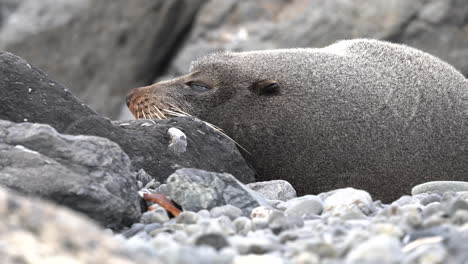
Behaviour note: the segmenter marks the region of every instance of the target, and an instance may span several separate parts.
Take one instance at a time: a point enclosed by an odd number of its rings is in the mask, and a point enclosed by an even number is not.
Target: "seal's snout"
[[[133,90],[131,91],[127,94],[125,99],[127,107],[130,107],[130,103],[131,99],[133,96]]]

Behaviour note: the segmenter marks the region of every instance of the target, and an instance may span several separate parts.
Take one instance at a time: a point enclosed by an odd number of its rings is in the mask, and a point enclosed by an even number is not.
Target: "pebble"
[[[323,209],[322,201],[319,197],[312,195],[308,195],[290,200],[285,203],[281,204],[281,207],[278,207],[279,209],[284,208],[287,215],[298,217],[306,219],[320,215]]]
[[[348,264],[372,264],[376,263],[383,264],[396,264],[401,263],[403,259],[403,255],[401,251],[401,246],[399,241],[397,238],[385,235],[378,235],[359,245],[355,248],[347,255],[345,263]]]
[[[468,182],[460,181],[433,181],[431,182],[427,182],[413,187],[411,192],[413,196],[414,195],[422,193],[439,193],[439,194],[447,192],[455,192],[468,191]]]
[[[141,223],[146,224],[159,223],[163,223],[169,220],[169,217],[167,211],[161,207],[158,207],[156,210],[150,211],[143,213],[140,219]]]
[[[221,206],[212,208],[210,211],[210,213],[211,217],[215,218],[219,217],[223,215],[228,217],[232,220],[233,220],[241,216],[242,216],[242,210],[237,207],[230,205],[224,205],[226,206]]]
[[[295,190],[289,182],[282,180],[274,180],[270,181],[260,182],[251,183],[247,184],[248,187],[255,191],[259,193],[264,197],[269,200],[274,200],[287,201],[296,197],[297,197]]]
[[[219,251],[219,250],[228,246],[229,246],[229,244],[226,239],[222,234],[216,233],[206,233],[208,234],[203,234],[196,238],[195,243],[195,245],[199,246],[202,245],[206,245],[211,247]]]
[[[369,193],[362,190],[358,190],[353,188],[346,188],[338,190],[334,193],[326,198],[323,203],[323,212],[333,215],[340,215],[344,216],[349,219],[358,219],[370,214],[374,211],[373,201]]]

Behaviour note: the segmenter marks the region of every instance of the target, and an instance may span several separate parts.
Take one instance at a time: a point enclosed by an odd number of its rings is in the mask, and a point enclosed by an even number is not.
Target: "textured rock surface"
[[[61,133],[94,135],[108,138],[120,145],[130,158],[136,170],[142,168],[153,177],[162,182],[177,169],[183,167],[190,167],[229,173],[234,175],[244,182],[249,182],[253,181],[254,172],[248,166],[239,153],[234,143],[230,140],[207,126],[202,122],[187,118],[180,118],[158,121],[132,121],[113,124],[107,119],[97,114],[74,97],[60,84],[49,79],[47,75],[14,55],[0,52],[0,108],[0,119],[9,120],[15,122],[26,122],[45,123],[49,124]],[[169,147],[172,139],[168,131],[172,128],[176,128],[185,134],[187,142],[186,148],[175,148]]]
[[[211,0],[201,9],[187,43],[181,50],[171,64],[169,74],[171,76],[179,75],[186,72],[191,61],[212,52],[222,50],[233,50],[237,51],[297,47],[324,47],[340,39],[361,38],[375,38],[410,45],[436,55],[452,64],[468,77],[468,7],[465,0],[415,0],[411,1],[403,0],[379,1],[367,0],[358,2],[351,0],[319,0],[315,1],[255,0],[242,1],[230,0]]]
[[[232,175],[224,173],[223,174],[194,169],[179,169],[167,179],[167,183],[170,189],[170,197],[185,210],[196,211],[204,209],[210,209],[214,207],[229,204],[237,207],[241,209],[245,215],[249,215],[252,209],[261,205],[268,206],[264,198],[254,192],[233,177]]]
[[[150,263],[145,260],[129,254],[124,254],[125,250],[107,233],[90,220],[68,209],[37,199],[27,199],[4,188],[0,188],[0,232],[0,258],[2,264],[10,264],[75,263],[85,264],[100,263],[117,263],[121,264],[144,263]],[[153,259],[151,263],[160,263]]]
[[[18,124],[6,121],[0,121],[0,184],[10,187],[30,195],[35,195],[46,198],[84,213],[108,227],[117,228],[134,223],[140,216],[141,212],[135,173],[131,171],[131,164],[128,157],[118,145],[104,138],[88,136],[72,136],[59,134],[51,126],[27,123]]]
[[[98,1],[80,0],[71,1],[67,0],[27,0],[11,15],[6,20],[0,32],[0,48],[19,55],[51,74],[54,78],[65,84],[81,99],[99,112],[115,118],[124,102],[125,95],[130,88],[146,84],[154,79],[154,76],[163,70],[163,66],[181,41],[197,10],[204,1],[198,0],[178,0],[172,1],[156,0],[102,0]]]
[[[296,191],[289,182],[282,180],[271,180],[273,181],[257,182],[247,184],[247,188],[248,187],[257,192],[267,199],[274,200],[279,200],[284,201],[289,200],[296,197]]]

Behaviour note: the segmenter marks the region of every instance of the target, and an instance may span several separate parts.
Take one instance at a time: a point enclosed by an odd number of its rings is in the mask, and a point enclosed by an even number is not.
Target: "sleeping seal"
[[[339,42],[321,49],[286,49],[235,53],[229,52],[212,54],[192,63],[189,73],[181,77],[132,90],[126,101],[136,118],[164,118],[185,114],[193,115],[220,128],[246,150],[243,154],[258,173],[257,181],[280,179],[288,180],[300,194],[316,193],[347,186],[368,190],[375,198],[388,202],[404,194],[409,194],[412,186],[432,180],[468,180],[468,80],[450,65],[428,54],[409,47],[375,40],[358,39]]]

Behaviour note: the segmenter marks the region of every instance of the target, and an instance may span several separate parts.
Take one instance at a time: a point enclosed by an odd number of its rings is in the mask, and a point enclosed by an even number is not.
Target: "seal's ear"
[[[249,89],[253,92],[258,95],[274,95],[279,94],[280,90],[280,86],[278,82],[274,80],[260,80],[262,81],[257,81],[253,83],[249,86]]]

